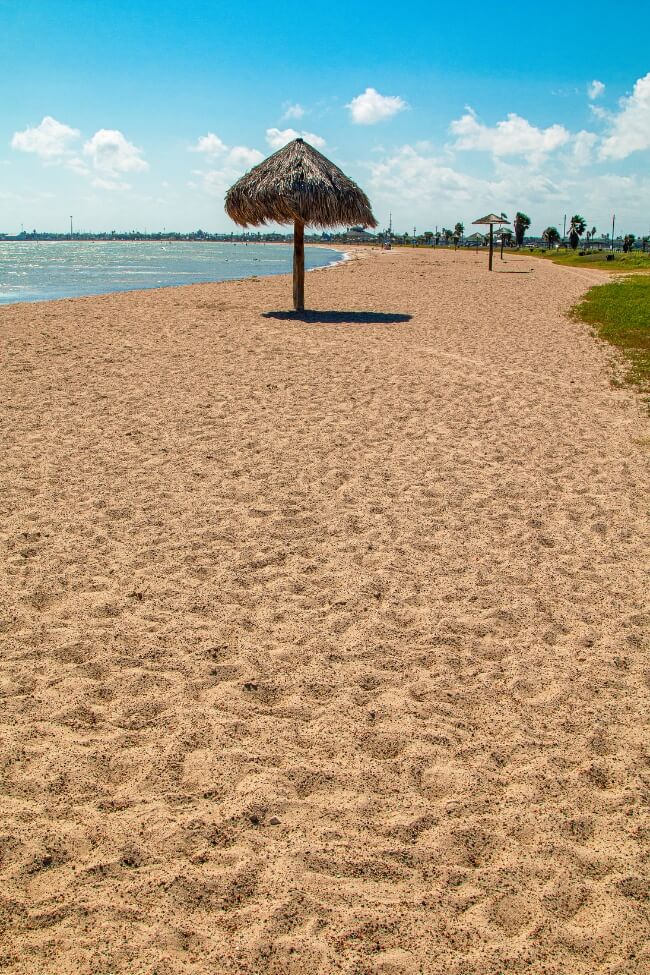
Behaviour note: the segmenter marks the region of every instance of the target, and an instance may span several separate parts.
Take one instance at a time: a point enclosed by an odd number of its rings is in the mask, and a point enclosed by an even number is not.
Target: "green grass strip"
[[[607,260],[608,252],[588,251],[581,255],[579,251],[567,250],[546,250],[527,248],[523,248],[519,251],[509,252],[525,256],[530,255],[547,259],[561,266],[605,270],[612,272],[650,271],[650,252],[645,253],[638,251],[627,253],[615,253],[612,260]]]
[[[635,386],[644,394],[650,394],[650,276],[633,275],[617,281],[593,287],[573,310],[577,316],[594,327],[598,336],[619,348],[627,359],[628,365],[624,381]]]

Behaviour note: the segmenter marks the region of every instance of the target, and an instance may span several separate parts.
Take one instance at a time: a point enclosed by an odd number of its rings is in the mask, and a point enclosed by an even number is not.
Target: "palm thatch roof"
[[[325,227],[358,225],[376,227],[377,223],[365,193],[336,166],[322,154],[301,139],[297,138],[253,168],[233,185],[226,194],[225,207],[227,214],[234,222],[243,226],[256,226],[270,222],[284,224],[299,221],[312,226]]]
[[[506,218],[497,215],[493,213],[491,213],[483,217],[472,222],[474,226],[475,225],[504,224],[509,224],[510,222]]]

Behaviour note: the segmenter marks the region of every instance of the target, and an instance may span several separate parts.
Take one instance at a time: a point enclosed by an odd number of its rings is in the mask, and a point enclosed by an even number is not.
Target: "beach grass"
[[[574,307],[574,313],[583,320],[594,326],[600,337],[618,347],[624,355],[628,365],[622,381],[635,386],[646,395],[650,395],[650,276],[630,275],[618,281],[596,286],[589,291],[583,300]]]
[[[550,260],[561,266],[605,270],[609,272],[620,273],[643,271],[650,271],[650,252],[645,253],[640,251],[628,253],[621,253],[617,252],[613,255],[606,251],[583,252],[570,250],[546,250],[539,248],[524,248],[516,253],[524,255],[528,254]],[[608,256],[613,256],[613,260],[607,260]]]

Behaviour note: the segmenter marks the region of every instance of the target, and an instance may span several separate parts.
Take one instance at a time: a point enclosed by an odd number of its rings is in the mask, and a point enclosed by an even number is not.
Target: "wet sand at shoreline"
[[[1,665],[0,971],[18,975],[332,975],[497,975],[639,975],[650,968],[648,905],[648,425],[636,396],[609,383],[611,351],[565,313],[600,273],[573,272],[539,260],[513,257],[488,276],[485,257],[459,252],[353,250],[350,263],[306,275],[307,321],[286,316],[292,286],[285,276],[0,308],[3,347]]]

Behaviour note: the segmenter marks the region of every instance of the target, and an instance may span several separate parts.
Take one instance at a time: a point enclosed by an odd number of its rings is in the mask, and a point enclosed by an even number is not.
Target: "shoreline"
[[[157,284],[150,287],[126,288],[66,296],[43,298],[25,298],[14,301],[0,301],[0,308],[24,304],[46,304],[54,302],[77,300],[83,298],[98,298],[106,295],[121,294],[130,294],[142,292],[165,290],[172,288],[194,287],[199,285],[210,284],[214,285],[222,283],[279,277],[291,275],[291,271],[282,271],[256,273],[234,278],[218,278],[213,280],[168,284]],[[319,244],[305,244],[305,248],[333,251],[341,255],[339,259],[316,267],[306,269],[306,273],[337,267],[352,259],[350,254],[337,245]],[[274,246],[291,247],[291,245],[279,242],[251,242],[251,246]],[[227,242],[178,241],[173,243],[213,243],[221,245],[231,243]],[[114,243],[109,241],[80,241],[79,243]],[[46,241],[45,243],[65,243],[65,241]],[[147,243],[155,244],[164,242],[152,241]],[[236,246],[242,242],[233,242],[232,246]],[[28,243],[42,243],[30,241]]]

